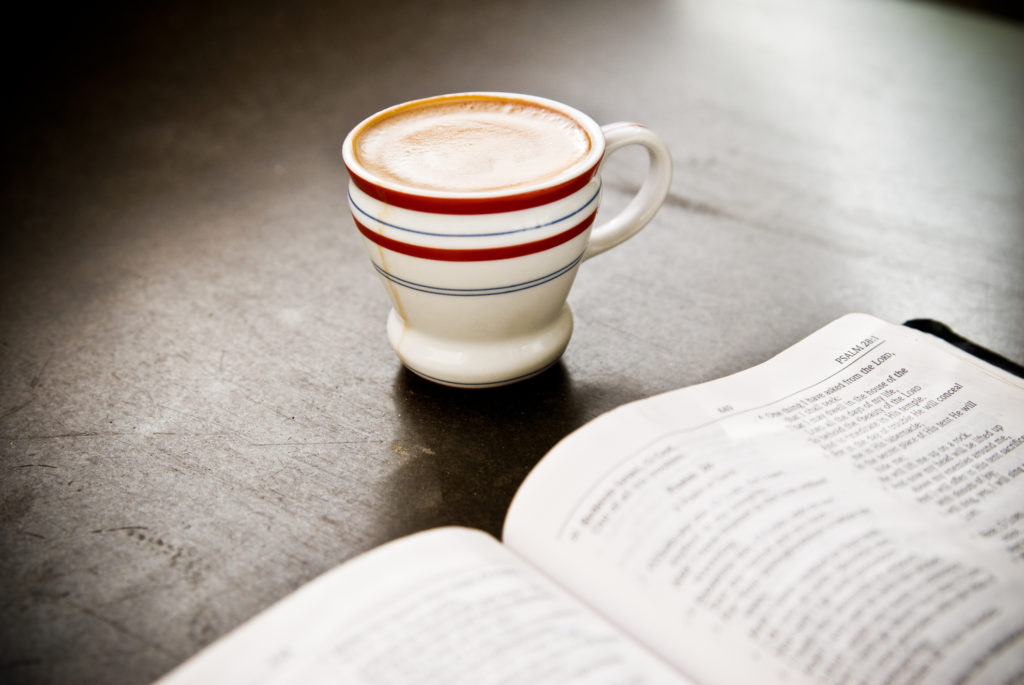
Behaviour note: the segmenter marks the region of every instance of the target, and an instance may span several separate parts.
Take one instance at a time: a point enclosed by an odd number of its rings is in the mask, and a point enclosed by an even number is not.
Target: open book
[[[643,683],[1004,683],[1024,681],[1024,381],[925,333],[856,313],[840,319],[763,364],[728,377],[628,404],[588,423],[551,449],[525,481],[509,509],[501,543],[479,531],[446,527],[409,536],[355,558],[309,583],[165,676],[167,685],[215,682],[250,683],[636,684]]]

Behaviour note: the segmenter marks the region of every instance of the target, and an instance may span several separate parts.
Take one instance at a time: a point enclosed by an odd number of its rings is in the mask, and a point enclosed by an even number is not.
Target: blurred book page
[[[261,684],[304,683],[479,685],[486,682],[513,685],[605,685],[686,682],[650,653],[637,646],[484,533],[462,528],[445,528],[421,533],[383,546],[336,568],[305,586],[169,674],[160,685],[221,682]]]

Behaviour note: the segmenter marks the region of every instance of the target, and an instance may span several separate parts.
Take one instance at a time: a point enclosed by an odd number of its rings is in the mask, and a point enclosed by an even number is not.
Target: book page
[[[701,682],[876,683],[1018,683],[1024,673],[1024,383],[928,335],[862,315],[848,315],[766,363],[736,375],[630,404],[595,420],[558,444],[530,475],[512,503],[505,526],[504,541],[685,672]]]
[[[484,533],[464,528],[445,528],[415,535],[373,550],[319,577],[167,675],[159,685],[222,683],[242,684],[341,683],[359,685],[418,684],[477,685],[489,683],[533,685],[618,685],[652,683],[686,683],[665,664],[621,634]]]

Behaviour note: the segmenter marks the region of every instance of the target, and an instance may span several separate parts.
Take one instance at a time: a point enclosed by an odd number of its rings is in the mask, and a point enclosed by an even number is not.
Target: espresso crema
[[[366,124],[354,139],[354,152],[357,160],[365,169],[383,180],[413,188],[434,191],[468,192],[513,190],[552,178],[586,158],[591,149],[590,137],[582,125],[560,111],[533,102],[490,96],[469,96],[420,101],[381,115]]]

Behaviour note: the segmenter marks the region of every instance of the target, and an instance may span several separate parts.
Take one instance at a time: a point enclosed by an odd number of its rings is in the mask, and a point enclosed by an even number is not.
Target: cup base
[[[394,309],[390,311],[387,323],[388,337],[400,360],[412,372],[424,378],[447,386],[463,388],[486,388],[507,385],[535,376],[556,363],[566,349],[573,330],[573,320],[570,308],[566,304],[551,324],[531,333],[511,338],[496,340],[456,340],[425,334],[410,327]]]

